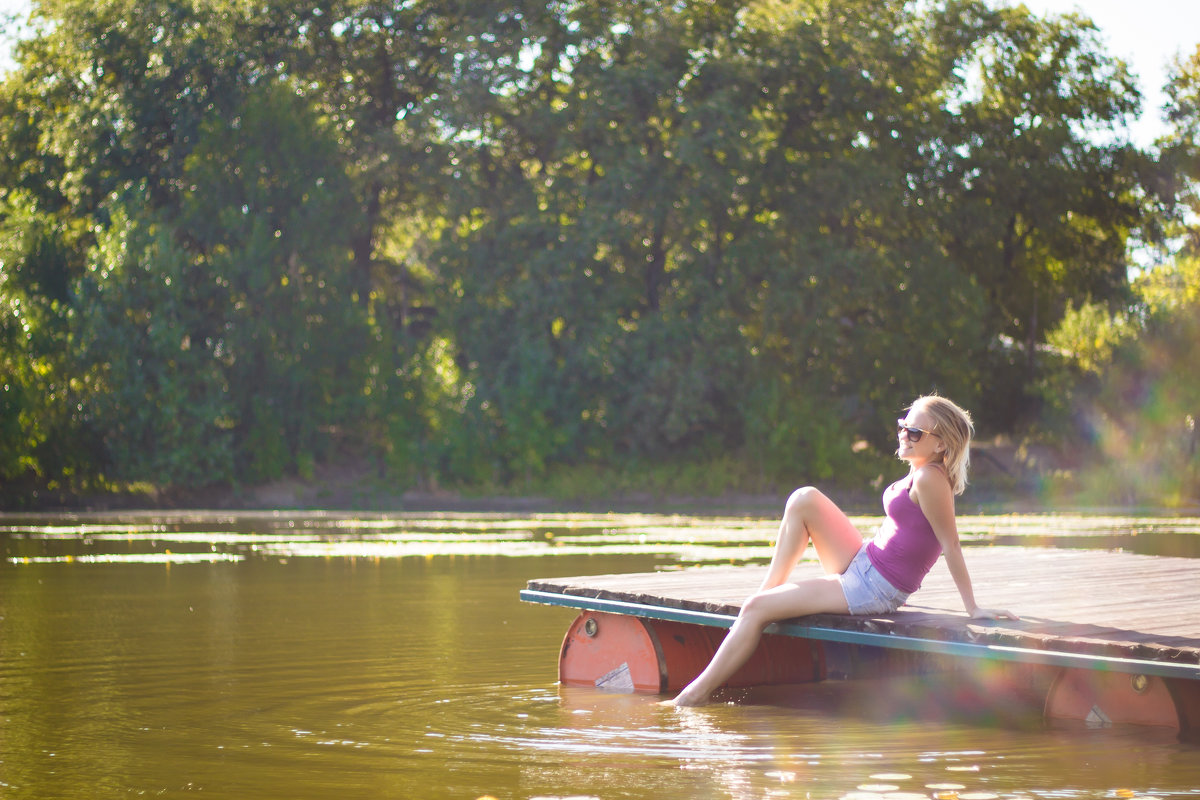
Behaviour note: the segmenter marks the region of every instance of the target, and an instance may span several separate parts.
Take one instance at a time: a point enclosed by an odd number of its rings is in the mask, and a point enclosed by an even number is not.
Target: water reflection
[[[134,515],[83,518],[0,517],[0,796],[7,798],[210,797],[245,798],[563,798],[896,798],[954,793],[961,800],[1028,797],[1200,796],[1200,750],[1168,735],[1046,728],[1039,722],[962,720],[922,701],[938,689],[923,683],[824,683],[786,696],[746,692],[729,704],[685,711],[663,708],[652,698],[556,686],[556,655],[573,611],[519,603],[516,592],[533,576],[644,571],[712,561],[747,563],[763,559],[776,525],[773,520],[599,515],[496,516],[492,515]],[[1010,537],[1102,541],[1198,541],[1190,521],[1107,520],[1093,537],[1082,518],[971,518],[968,534],[979,543]],[[869,531],[878,521],[864,516],[855,521]]]
[[[48,561],[180,563],[266,557],[393,559],[447,556],[570,557],[602,552],[612,555],[654,555],[679,563],[733,562],[748,563],[767,560],[778,523],[773,519],[680,516],[552,514],[513,517],[487,514],[451,515],[384,514],[369,516],[312,512],[292,515],[273,512],[235,516],[188,514],[79,515],[69,519],[0,515],[0,535],[6,559],[15,564]],[[1124,550],[1141,554],[1200,557],[1200,518],[1067,515],[965,515],[958,520],[965,543]],[[879,517],[859,516],[851,519],[867,536],[879,525]]]
[[[1139,735],[1110,731],[1088,733],[1044,731],[1031,735],[1006,730],[913,721],[883,721],[831,715],[828,691],[798,692],[799,703],[789,707],[734,704],[695,709],[665,709],[646,697],[607,694],[586,689],[562,688],[560,708],[546,707],[544,717],[524,730],[474,734],[474,742],[505,745],[532,761],[524,776],[540,792],[555,787],[586,792],[589,784],[576,782],[581,765],[621,763],[630,772],[605,779],[606,796],[654,797],[659,786],[666,797],[846,797],[899,800],[904,796],[941,796],[950,800],[982,800],[986,797],[1145,797],[1153,789],[1160,796],[1189,796],[1200,778],[1197,752],[1162,734]],[[1169,789],[1170,775],[1183,778],[1182,789]],[[840,686],[833,692],[856,691],[864,688]]]

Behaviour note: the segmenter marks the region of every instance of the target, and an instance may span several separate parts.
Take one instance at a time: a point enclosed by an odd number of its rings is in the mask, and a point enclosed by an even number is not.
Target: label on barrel
[[[635,691],[634,684],[630,672],[627,661],[594,681],[596,688],[605,691],[624,693],[631,693]]]

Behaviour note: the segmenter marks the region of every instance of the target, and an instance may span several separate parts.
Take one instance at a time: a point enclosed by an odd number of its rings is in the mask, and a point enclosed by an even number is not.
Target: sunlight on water
[[[557,651],[574,611],[520,603],[516,594],[533,577],[672,570],[689,564],[760,563],[768,557],[777,522],[763,518],[564,514],[560,515],[257,513],[198,513],[0,517],[0,797],[42,800],[144,797],[301,798],[561,799],[736,800],[835,798],[842,800],[1029,800],[1200,797],[1200,748],[1170,733],[1051,726],[1025,719],[993,724],[959,715],[935,701],[930,682],[828,681],[788,693],[743,693],[738,702],[682,711],[657,705],[657,697],[558,686]],[[1114,548],[1200,557],[1200,523],[1193,519],[1025,515],[962,518],[967,543]],[[854,517],[865,534],[880,520]]]
[[[190,560],[219,560],[248,557],[355,558],[380,559],[451,556],[514,557],[570,557],[601,553],[613,555],[660,555],[684,563],[753,563],[767,560],[778,523],[772,519],[636,515],[551,514],[505,517],[498,515],[381,515],[374,517],[314,513],[283,516],[277,513],[217,518],[229,530],[191,529],[195,515],[152,517],[132,514],[127,523],[86,521],[71,525],[58,522],[13,521],[0,527],[12,564],[69,558],[84,564],[139,559],[151,563],[184,563]],[[960,534],[967,544],[1027,544],[1063,547],[1087,547],[1200,557],[1200,519],[1072,515],[968,515],[959,517]],[[879,517],[855,516],[851,521],[868,537],[879,526]],[[214,556],[180,552],[173,544],[204,548]],[[34,552],[55,550],[56,544],[71,553]]]
[[[226,562],[236,562],[245,559],[241,555],[221,553],[173,553],[169,552],[159,553],[79,555],[15,557],[9,560],[16,564],[59,563],[131,563],[154,564],[172,564]]]

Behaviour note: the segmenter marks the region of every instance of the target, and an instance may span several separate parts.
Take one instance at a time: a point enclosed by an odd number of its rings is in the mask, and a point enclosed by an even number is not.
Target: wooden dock
[[[940,561],[908,603],[894,614],[875,616],[817,615],[772,625],[767,633],[810,643],[816,667],[803,666],[799,680],[860,676],[853,666],[865,661],[846,652],[891,651],[908,655],[892,660],[910,669],[917,657],[1009,663],[1034,669],[1030,680],[1048,685],[1047,714],[1095,720],[1142,722],[1152,695],[1161,708],[1151,714],[1153,723],[1200,729],[1200,560],[1110,552],[1031,548],[985,547],[965,550],[978,601],[985,606],[1011,609],[1021,620],[979,621],[967,618],[944,562]],[[525,601],[572,607],[584,611],[564,641],[559,676],[578,684],[579,676],[562,673],[572,643],[579,653],[590,647],[602,658],[584,671],[612,667],[590,682],[606,678],[625,654],[606,651],[628,647],[614,640],[601,649],[595,643],[596,616],[590,624],[591,636],[581,629],[587,614],[637,619],[646,628],[662,674],[658,691],[670,691],[685,683],[706,661],[724,633],[712,633],[730,626],[744,599],[757,587],[766,568],[729,566],[638,574],[586,576],[532,580],[520,595]],[[697,640],[686,659],[664,653],[664,638],[682,641],[690,634]],[[798,565],[792,578],[821,575],[818,564],[807,562]],[[654,691],[653,678],[636,688]],[[1133,704],[1131,713],[1118,707]]]

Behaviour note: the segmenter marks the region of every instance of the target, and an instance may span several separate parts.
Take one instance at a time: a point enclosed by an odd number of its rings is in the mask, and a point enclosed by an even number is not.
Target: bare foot
[[[703,695],[687,687],[676,696],[673,700],[663,701],[662,705],[667,705],[677,707],[692,707],[704,705],[709,702],[709,696],[705,694]]]

